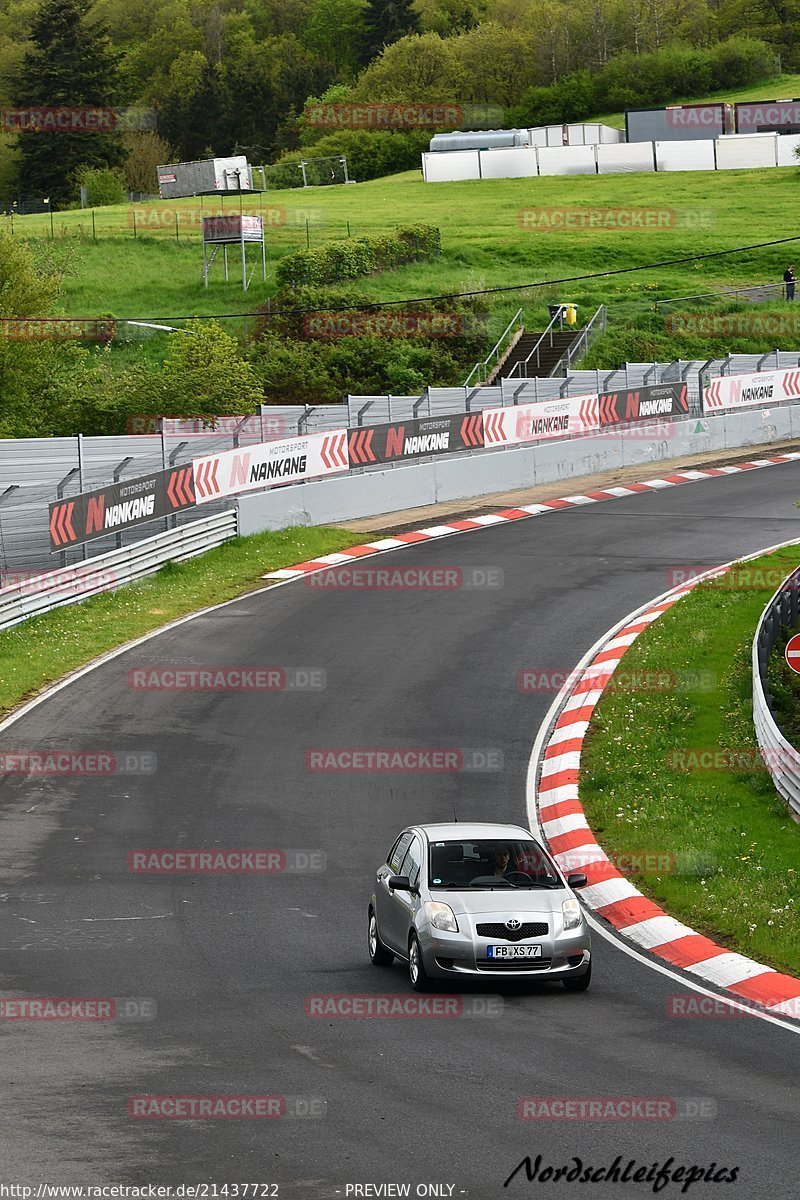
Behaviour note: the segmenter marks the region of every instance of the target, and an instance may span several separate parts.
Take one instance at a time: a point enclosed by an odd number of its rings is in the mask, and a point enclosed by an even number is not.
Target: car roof
[[[430,841],[446,840],[491,839],[532,838],[534,835],[524,827],[512,824],[467,822],[450,822],[414,826]]]

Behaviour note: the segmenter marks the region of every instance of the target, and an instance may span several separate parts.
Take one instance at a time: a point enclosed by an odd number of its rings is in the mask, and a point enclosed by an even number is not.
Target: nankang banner
[[[485,442],[487,446],[510,445],[553,438],[560,439],[593,431],[598,427],[597,394],[561,397],[522,405],[483,410]]]
[[[351,467],[450,453],[484,447],[484,440],[482,413],[430,417],[361,427],[348,431],[348,454]]]
[[[244,491],[264,488],[348,470],[347,435],[345,429],[328,433],[290,438],[252,445],[193,460],[197,504],[202,504]]]
[[[192,466],[186,465],[123,481],[51,503],[49,524],[51,552],[92,541],[171,514],[193,506],[195,502]]]
[[[614,425],[626,422],[636,422],[671,416],[687,416],[688,410],[687,384],[681,382],[622,389],[617,391],[598,394],[600,426]]]
[[[705,414],[746,407],[763,406],[800,398],[800,370],[788,369],[714,378],[705,385],[703,393],[703,410]]]

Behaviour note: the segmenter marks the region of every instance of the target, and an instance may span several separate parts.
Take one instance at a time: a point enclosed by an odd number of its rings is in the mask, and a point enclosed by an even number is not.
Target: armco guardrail
[[[800,754],[787,740],[778,726],[773,713],[767,675],[767,663],[782,628],[795,628],[800,618],[800,567],[784,580],[765,608],[758,623],[752,647],[753,697],[753,713],[757,742],[778,792],[787,802],[796,818],[800,820]]]
[[[9,628],[25,620],[58,607],[66,606],[152,574],[168,561],[184,561],[222,544],[237,535],[237,512],[231,509],[140,541],[133,545],[91,559],[76,566],[38,575],[29,574],[0,589],[0,630]]]

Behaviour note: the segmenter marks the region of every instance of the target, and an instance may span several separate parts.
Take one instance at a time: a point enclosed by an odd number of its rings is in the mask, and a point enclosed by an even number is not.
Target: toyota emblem
[[[508,930],[513,931],[519,930],[521,926],[521,922],[517,918],[513,918],[505,922],[505,925]]]

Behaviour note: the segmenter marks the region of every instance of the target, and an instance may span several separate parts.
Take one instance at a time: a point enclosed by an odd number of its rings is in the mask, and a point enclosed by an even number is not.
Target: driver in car
[[[510,873],[515,873],[516,869],[511,862],[510,848],[506,845],[495,845],[490,853],[490,863],[494,866],[493,875],[499,877],[504,877]]]

